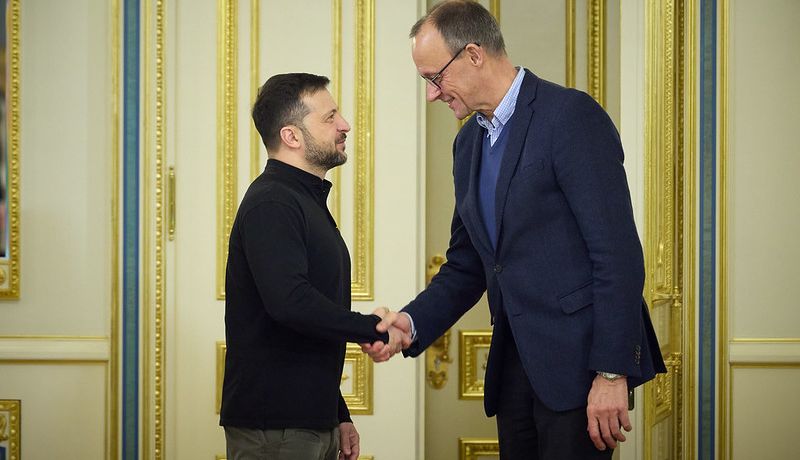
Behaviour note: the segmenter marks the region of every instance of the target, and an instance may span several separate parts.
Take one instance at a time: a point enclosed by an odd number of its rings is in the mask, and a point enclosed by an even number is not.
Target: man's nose
[[[436,86],[429,82],[426,82],[426,97],[428,102],[432,102],[436,100],[441,94],[441,90]]]
[[[347,121],[342,117],[341,116],[341,121],[338,127],[338,131],[345,132],[349,132],[351,129],[351,127]]]

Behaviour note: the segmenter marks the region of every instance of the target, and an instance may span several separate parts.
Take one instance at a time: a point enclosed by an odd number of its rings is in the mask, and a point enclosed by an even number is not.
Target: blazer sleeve
[[[553,164],[557,180],[575,217],[588,250],[592,265],[594,304],[594,317],[592,343],[589,355],[589,369],[637,376],[641,372],[635,358],[641,339],[641,311],[644,276],[644,264],[641,245],[635,226],[630,195],[623,163],[623,151],[617,131],[607,114],[591,97],[582,92],[570,91],[554,129]]]
[[[433,277],[429,286],[402,310],[410,314],[414,321],[417,333],[417,340],[403,353],[407,356],[418,356],[461,317],[468,310],[476,304],[486,289],[485,275],[480,257],[475,249],[456,208],[451,225],[451,237],[446,256],[447,260],[442,266],[438,274]]]

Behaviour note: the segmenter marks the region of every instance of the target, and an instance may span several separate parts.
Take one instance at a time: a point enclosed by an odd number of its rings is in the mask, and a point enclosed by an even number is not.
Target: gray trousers
[[[289,429],[265,430],[225,427],[227,450],[227,460],[338,460],[338,456],[340,441],[339,428],[329,430]]]

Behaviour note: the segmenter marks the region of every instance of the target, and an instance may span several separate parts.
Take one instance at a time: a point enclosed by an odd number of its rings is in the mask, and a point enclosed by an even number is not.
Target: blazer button
[[[500,273],[501,273],[503,268],[502,267],[500,264],[495,264],[494,267],[494,272],[499,274]]]

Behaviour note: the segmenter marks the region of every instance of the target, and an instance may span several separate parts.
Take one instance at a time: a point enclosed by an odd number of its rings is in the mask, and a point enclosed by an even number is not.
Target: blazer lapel
[[[535,98],[538,84],[538,77],[526,70],[517,100],[514,113],[509,124],[505,129],[510,129],[508,141],[501,164],[496,188],[495,205],[495,214],[497,229],[497,247],[499,248],[502,235],[502,221],[510,183],[514,174],[526,140],[534,111],[531,104]]]
[[[472,141],[470,157],[469,186],[465,198],[465,208],[468,212],[468,215],[462,217],[464,224],[469,226],[472,230],[471,234],[477,235],[481,248],[484,252],[493,253],[492,245],[481,219],[478,202],[480,162],[481,162],[483,136],[484,130],[476,123],[475,133]]]

